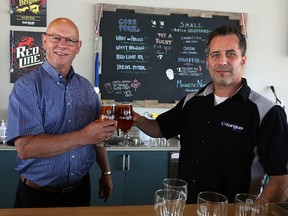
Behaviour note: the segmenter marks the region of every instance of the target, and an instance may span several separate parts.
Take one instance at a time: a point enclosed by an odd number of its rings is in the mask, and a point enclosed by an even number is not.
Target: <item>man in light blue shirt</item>
[[[15,203],[15,207],[43,207],[66,206],[85,206],[90,205],[90,184],[89,171],[96,160],[103,173],[99,182],[100,186],[99,196],[106,201],[110,197],[112,190],[112,182],[110,168],[106,149],[94,145],[112,136],[116,128],[116,121],[112,120],[101,122],[97,121],[100,109],[100,103],[98,97],[89,81],[75,72],[72,66],[72,62],[80,50],[82,43],[79,39],[78,27],[71,20],[64,18],[57,18],[49,24],[46,34],[42,34],[42,42],[46,52],[46,60],[41,67],[18,79],[14,86],[9,98],[7,140],[9,145],[15,145],[17,152],[17,170],[20,176]]]

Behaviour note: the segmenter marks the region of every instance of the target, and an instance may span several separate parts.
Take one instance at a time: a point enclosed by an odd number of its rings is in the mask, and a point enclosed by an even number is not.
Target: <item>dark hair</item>
[[[247,44],[246,43],[246,37],[241,33],[240,29],[234,26],[227,25],[223,25],[223,26],[218,27],[213,31],[209,34],[207,42],[208,50],[208,54],[210,49],[210,44],[213,38],[217,36],[223,36],[231,34],[233,34],[237,36],[239,40],[239,47],[241,50],[241,54],[243,57],[246,53]]]

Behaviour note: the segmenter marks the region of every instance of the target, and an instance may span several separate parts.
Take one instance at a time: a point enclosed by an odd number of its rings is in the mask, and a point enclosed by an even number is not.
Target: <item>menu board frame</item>
[[[206,40],[204,37],[195,35],[193,40],[193,34],[185,39],[185,32],[181,45],[175,38],[178,31],[202,31],[208,34],[208,30],[202,23],[201,19],[212,23],[217,27],[219,19],[235,20],[245,35],[246,33],[247,13],[222,12],[195,10],[191,9],[159,8],[126,5],[104,4],[95,4],[95,81],[95,86],[99,87],[102,100],[115,101],[131,101],[138,106],[145,107],[172,107],[183,97],[187,94],[198,90],[209,81],[206,65],[206,55],[198,52],[206,52]],[[169,33],[163,26],[171,20],[172,15],[174,20],[179,21],[178,28],[169,27]],[[116,26],[111,25],[114,21],[104,22],[103,20],[109,16],[117,16],[117,12],[121,14],[117,19]],[[144,29],[143,24],[139,24],[141,20],[148,20],[151,24],[151,29]],[[175,65],[175,58],[171,58],[170,52],[177,52],[177,61],[182,61],[181,65]],[[184,79],[190,80],[198,76],[206,76],[206,79],[196,79],[192,82],[185,82]],[[194,45],[187,44],[201,41],[202,44],[200,48]],[[152,40],[149,32],[157,29]],[[175,88],[183,88],[183,94],[175,93],[180,90]],[[136,33],[142,30],[143,32],[142,36]],[[109,34],[105,36],[104,31],[109,31]],[[127,44],[128,39],[134,43]],[[161,18],[162,18],[163,27],[161,30]],[[138,18],[133,18],[136,14]],[[180,30],[181,25],[184,27]],[[180,20],[188,20],[187,22]],[[174,65],[169,66],[170,63]],[[162,63],[160,62],[163,57]]]

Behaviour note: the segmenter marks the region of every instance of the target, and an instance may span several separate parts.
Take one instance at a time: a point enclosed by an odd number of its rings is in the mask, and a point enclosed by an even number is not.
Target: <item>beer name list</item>
[[[113,99],[117,101],[148,100],[157,100],[162,103],[173,103],[183,97],[188,93],[195,93],[211,80],[209,73],[206,67],[206,60],[207,54],[206,41],[209,34],[215,27],[221,24],[230,24],[239,26],[239,20],[230,20],[225,17],[208,18],[190,17],[179,15],[165,15],[133,13],[134,12],[123,10],[114,12],[104,10],[100,28],[100,33],[102,37],[102,72],[100,76],[100,83],[101,97],[104,99]]]

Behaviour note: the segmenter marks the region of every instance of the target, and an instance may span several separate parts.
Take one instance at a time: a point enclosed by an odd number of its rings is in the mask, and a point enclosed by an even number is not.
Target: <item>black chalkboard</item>
[[[206,42],[208,34],[216,27],[223,24],[228,24],[240,27],[239,19],[230,19],[225,16],[213,16],[208,18],[198,17],[190,17],[186,15],[178,14],[163,15],[155,14],[137,13],[132,10],[127,10],[105,11],[104,9],[100,27],[100,35],[102,38],[102,73],[100,74],[99,83],[102,99],[112,99],[116,101],[149,100],[157,100],[161,103],[173,103],[180,99],[188,93],[195,92],[210,81],[209,71],[206,68]]]

